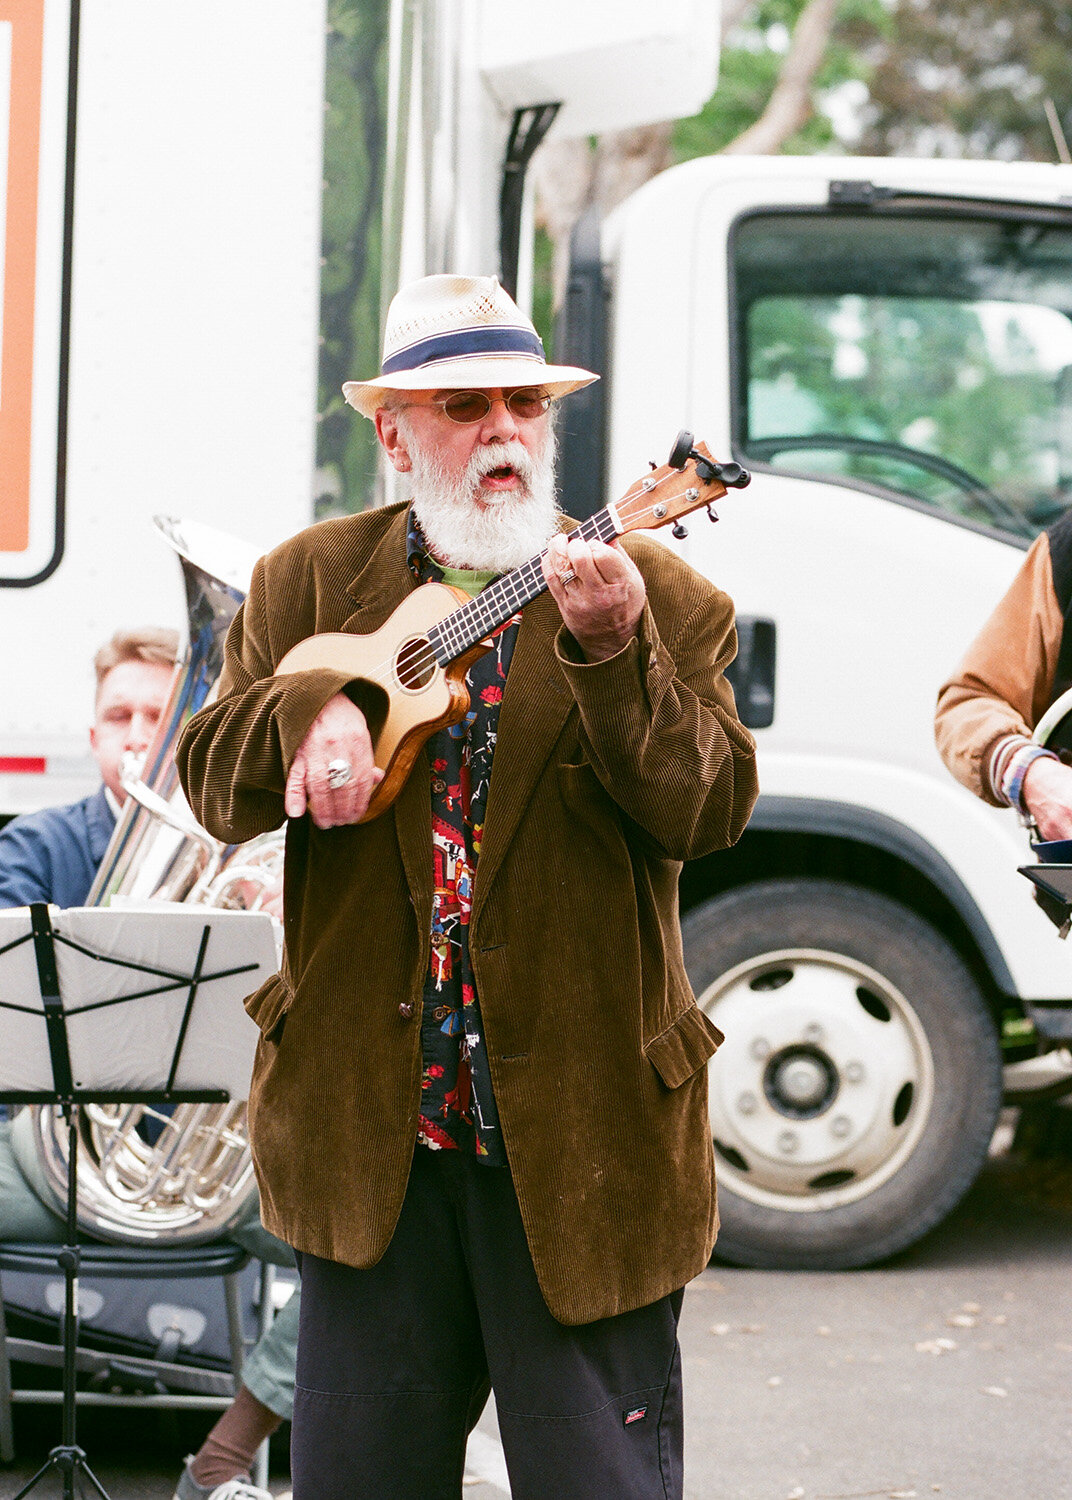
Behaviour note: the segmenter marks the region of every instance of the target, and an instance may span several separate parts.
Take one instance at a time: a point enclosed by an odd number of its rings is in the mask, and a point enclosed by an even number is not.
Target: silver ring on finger
[[[337,790],[343,787],[352,779],[353,771],[351,763],[347,759],[337,758],[329,761],[326,768],[328,785],[333,790]]]
[[[562,586],[567,587],[572,583],[576,581],[577,576],[574,570],[570,568],[559,575],[559,581]]]

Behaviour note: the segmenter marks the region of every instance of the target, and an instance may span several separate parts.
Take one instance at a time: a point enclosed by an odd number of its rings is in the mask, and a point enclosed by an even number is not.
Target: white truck
[[[728,1036],[709,1073],[726,1257],[746,1264],[837,1267],[869,1263],[912,1243],[956,1204],[984,1160],[1006,1079],[1072,1040],[1069,958],[1015,870],[1030,854],[1013,815],[986,808],[950,780],[931,744],[934,692],[1010,579],[1031,536],[1067,505],[1072,465],[1072,170],[1055,167],[883,159],[718,157],[671,169],[639,191],[603,226],[581,224],[556,355],[603,370],[606,378],[561,409],[565,505],[580,515],[617,496],[686,427],[754,473],[751,487],[722,501],[720,526],[692,523],[682,554],[735,596],[740,618],[739,705],[759,741],[762,799],[739,846],[685,870],[681,886],[687,961],[700,1000]],[[115,623],[182,617],[176,570],[146,522],[168,511],[268,544],[310,518],[323,48],[322,9],[197,2],[170,16],[126,0],[84,5],[74,136],[65,121],[72,9],[38,5],[44,27],[30,485],[15,492],[4,467],[4,511],[27,522],[0,538],[5,713],[0,732],[0,814],[86,790],[90,768],[78,759],[89,700],[84,658]],[[718,16],[700,0],[577,6],[548,0],[538,37],[522,36],[495,0],[397,0],[392,9],[390,139],[384,233],[384,290],[425,271],[515,267],[526,296],[524,158],[543,126],[582,133],[696,110],[715,85]],[[7,349],[30,283],[8,250],[2,412],[11,392]],[[19,24],[0,23],[12,98],[34,80],[18,62]]]
[[[1063,512],[1072,496],[1072,169],[971,162],[727,156],[691,162],[662,174],[634,195],[598,234],[591,225],[576,234],[572,298],[579,310],[605,309],[605,327],[568,315],[560,359],[605,350],[605,494],[621,492],[679,425],[752,470],[752,487],[720,502],[720,525],[691,524],[683,555],[735,596],[742,645],[734,673],[740,711],[759,741],[761,800],[739,846],[685,870],[681,884],[687,964],[701,1003],[728,1037],[710,1069],[712,1124],[719,1161],[723,1256],[758,1266],[840,1267],[872,1262],[908,1245],[947,1212],[979,1171],[994,1129],[1001,1095],[999,1066],[1065,1048],[1072,1037],[1072,964],[1017,868],[1032,858],[1014,813],[988,808],[951,780],[931,736],[936,692],[1012,577],[1032,536]],[[594,386],[584,424],[566,413],[564,490],[581,487],[599,417]],[[1008,1074],[1013,1091],[1040,1081],[1026,1062]],[[1060,1068],[1047,1087],[1069,1084]]]
[[[84,795],[97,781],[86,738],[92,714],[91,653],[119,626],[186,623],[179,569],[151,525],[157,512],[210,524],[266,547],[310,520],[314,458],[323,122],[324,16],[321,4],[263,7],[254,0],[195,0],[171,10],[123,0],[26,0],[0,22],[0,270],[3,362],[0,389],[0,816]]]

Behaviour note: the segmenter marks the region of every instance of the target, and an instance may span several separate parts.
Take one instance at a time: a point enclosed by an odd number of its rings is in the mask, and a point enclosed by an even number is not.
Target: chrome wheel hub
[[[728,972],[698,998],[702,1007],[727,1038],[710,1067],[710,1114],[721,1182],[739,1196],[765,1206],[800,1212],[824,1210],[864,1197],[894,1175],[914,1149],[925,1126],[934,1098],[933,1058],[923,1028],[907,999],[883,976],[856,960],[830,952],[792,949],[765,954]]]

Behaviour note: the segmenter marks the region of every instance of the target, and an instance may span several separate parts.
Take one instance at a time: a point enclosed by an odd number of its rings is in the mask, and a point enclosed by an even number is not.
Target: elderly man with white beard
[[[679,865],[738,838],[756,795],[754,744],[738,721],[724,671],[736,648],[731,601],[654,541],[583,541],[555,505],[551,403],[597,377],[546,362],[536,330],[492,277],[432,276],[401,290],[389,310],[381,375],[343,387],[413,491],[408,502],[313,527],[261,560],[230,636],[219,698],[187,725],[176,755],[193,809],[211,832],[233,843],[288,817],[283,970],[247,1002],[261,1031],[249,1119],[265,1224],[296,1248],[303,1283],[292,1457],[294,1500],[460,1500],[466,1440],[493,1388],[514,1500],[675,1500],[682,1495],[681,1375],[676,1330],[684,1284],[707,1264],[717,1224],[704,1066],[721,1038],[697,1007],[683,969],[676,903]],[[424,585],[449,585],[463,601],[499,588],[527,566],[529,604],[461,660],[468,694],[425,724],[396,787],[376,758],[400,705],[408,714],[441,678],[428,648],[435,629],[381,647]]]

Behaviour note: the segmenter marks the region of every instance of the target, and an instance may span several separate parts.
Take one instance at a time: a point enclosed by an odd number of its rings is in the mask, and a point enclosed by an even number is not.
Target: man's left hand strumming
[[[620,546],[577,539],[569,541],[561,533],[552,538],[542,559],[543,573],[566,627],[590,663],[605,660],[619,653],[637,633],[646,598],[645,582],[635,563]]]

